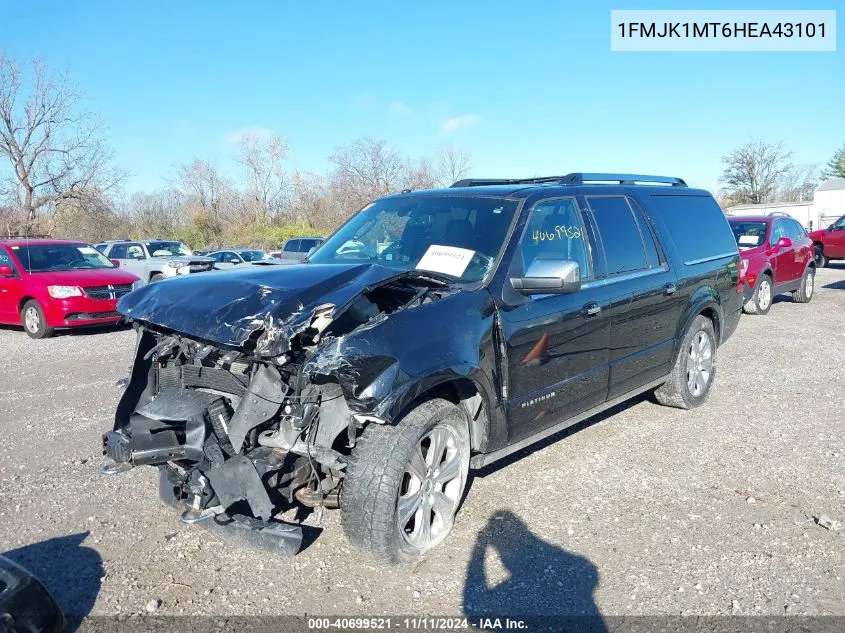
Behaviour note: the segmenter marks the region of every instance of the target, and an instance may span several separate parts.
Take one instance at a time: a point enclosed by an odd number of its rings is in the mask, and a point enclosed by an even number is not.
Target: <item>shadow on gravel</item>
[[[529,619],[532,624],[529,630],[536,630],[534,625],[540,622],[550,625],[552,630],[572,630],[596,632],[607,632],[606,627],[592,595],[599,582],[599,572],[589,559],[571,553],[536,536],[521,519],[510,511],[500,511],[493,515],[479,534],[468,567],[464,590],[464,614],[476,621],[480,618],[500,618],[505,629],[505,619]],[[490,549],[498,557],[509,575],[505,580],[491,587],[485,568],[485,559]]]
[[[842,280],[830,283],[823,286],[823,288],[829,289],[840,290],[845,290],[845,280]]]
[[[100,589],[103,572],[102,558],[95,550],[81,545],[90,532],[85,532],[47,540],[3,553],[7,557],[25,568],[42,582],[61,607],[68,621],[67,633],[71,633],[76,630],[83,619],[91,612]]]

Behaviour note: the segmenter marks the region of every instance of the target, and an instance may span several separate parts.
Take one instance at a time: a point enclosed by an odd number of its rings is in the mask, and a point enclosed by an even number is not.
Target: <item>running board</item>
[[[600,413],[645,392],[658,387],[666,382],[671,375],[667,375],[634,390],[630,391],[604,403],[543,430],[525,439],[492,452],[473,456],[470,461],[470,467],[474,469],[482,468],[515,452],[519,451],[584,420]]]

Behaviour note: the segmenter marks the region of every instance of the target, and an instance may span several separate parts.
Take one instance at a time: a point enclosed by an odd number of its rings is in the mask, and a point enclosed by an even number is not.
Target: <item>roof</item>
[[[841,190],[845,190],[845,178],[834,178],[826,180],[817,187],[815,191],[824,191]]]
[[[588,195],[600,192],[604,194],[610,192],[623,193],[638,192],[657,193],[661,195],[710,195],[706,191],[689,187],[674,187],[662,185],[634,184],[587,184],[573,185],[551,182],[549,183],[532,183],[451,187],[443,189],[435,189],[413,190],[409,192],[393,194],[384,198],[409,196],[484,197],[523,199],[537,193],[542,193],[554,196]]]
[[[4,244],[10,247],[21,246],[27,246],[35,244],[41,244],[45,245],[56,244],[87,244],[79,240],[71,240],[48,238],[8,238],[6,239],[0,238],[0,244]]]
[[[728,208],[727,211],[744,210],[752,211],[756,209],[790,208],[797,207],[810,206],[814,205],[812,201],[803,201],[801,202],[775,203],[768,203],[752,204],[754,203],[734,205]]]
[[[775,220],[786,216],[778,215],[733,215],[727,217],[729,222],[738,221],[750,221],[769,222],[773,222]]]

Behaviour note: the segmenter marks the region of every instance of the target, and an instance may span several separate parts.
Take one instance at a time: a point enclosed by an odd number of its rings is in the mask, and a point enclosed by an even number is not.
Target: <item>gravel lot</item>
[[[720,350],[716,387],[707,405],[690,413],[661,407],[645,397],[477,475],[450,538],[439,549],[414,564],[383,568],[352,548],[344,538],[337,511],[324,514],[321,534],[297,557],[285,558],[233,547],[197,527],[181,526],[175,513],[158,502],[155,469],[145,468],[108,478],[99,476],[101,433],[109,427],[120,392],[114,381],[126,375],[135,336],[129,329],[66,334],[36,342],[14,328],[0,328],[0,412],[4,437],[0,443],[0,549],[41,575],[68,613],[102,615],[144,613],[147,606],[161,614],[457,614],[496,611],[504,614],[598,612],[605,614],[845,614],[845,530],[828,531],[813,520],[821,514],[845,524],[845,265],[820,271],[812,304],[800,306],[784,295],[766,317],[744,316],[734,337]]]

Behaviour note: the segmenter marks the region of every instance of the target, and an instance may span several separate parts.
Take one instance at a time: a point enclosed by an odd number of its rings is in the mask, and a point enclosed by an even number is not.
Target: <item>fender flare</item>
[[[682,317],[679,321],[678,329],[676,331],[673,361],[677,356],[680,350],[680,344],[684,336],[694,319],[701,314],[705,314],[713,320],[717,341],[717,345],[721,344],[724,319],[723,311],[719,299],[718,291],[709,286],[701,286],[690,298],[689,302],[684,310]]]

